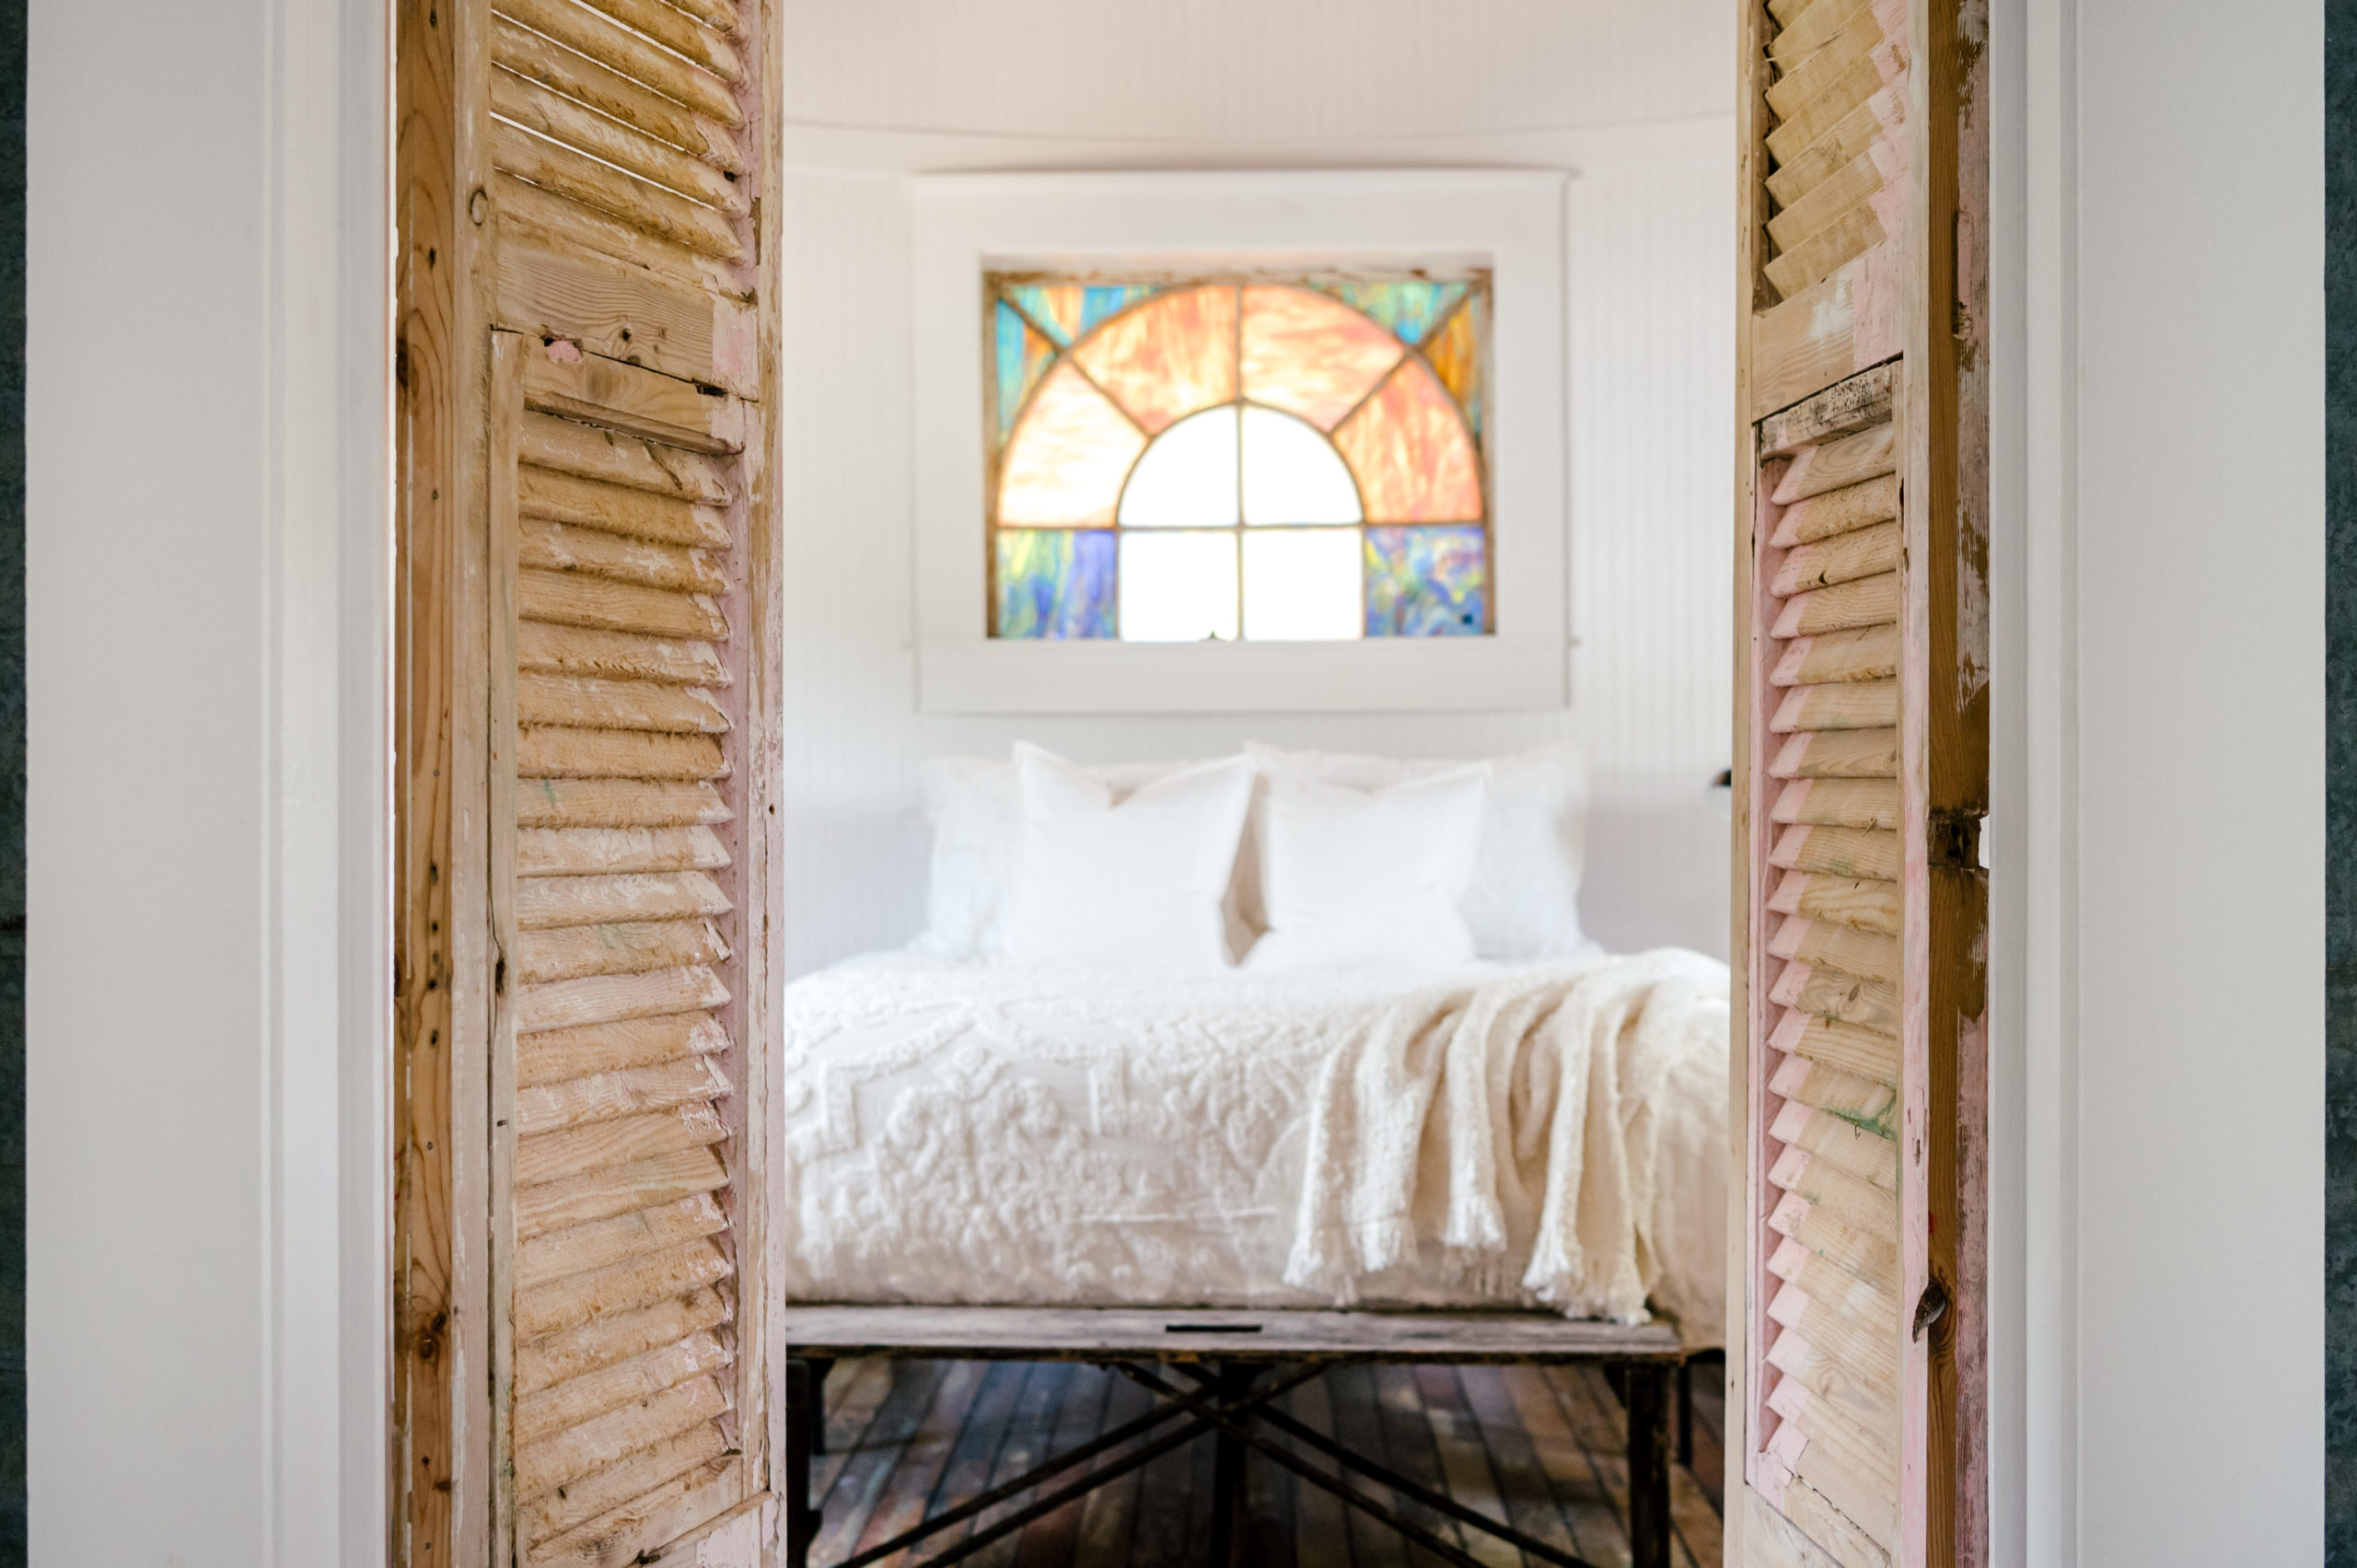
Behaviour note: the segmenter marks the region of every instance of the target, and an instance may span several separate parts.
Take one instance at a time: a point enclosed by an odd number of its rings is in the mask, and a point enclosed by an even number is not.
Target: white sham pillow
[[[927,899],[927,929],[915,947],[929,956],[958,960],[995,955],[1003,948],[1003,907],[1019,859],[1021,819],[1020,788],[1012,763],[969,757],[945,757],[927,761],[920,770],[924,808],[932,837]]]
[[[1329,782],[1306,769],[1281,768],[1269,775],[1259,810],[1258,841],[1263,915],[1267,927],[1247,961],[1254,970],[1392,965],[1421,970],[1459,966],[1475,958],[1476,941],[1459,908],[1470,880],[1483,820],[1487,770],[1475,763],[1371,791]]]
[[[1239,756],[1169,772],[1122,796],[1086,770],[1033,746],[1017,744],[1015,758],[1022,801],[1021,854],[1007,913],[1004,946],[1007,958],[1023,962],[1077,962],[1195,970],[1226,968],[1230,963],[1225,908],[1257,775],[1250,759]]]
[[[927,929],[913,946],[927,956],[960,961],[1004,957],[1004,922],[1022,854],[1022,802],[1016,766],[1013,761],[950,755],[927,761],[921,768],[923,806],[932,838],[927,899]],[[1230,949],[1238,955],[1249,947],[1257,929],[1245,913],[1255,879],[1249,838],[1246,839],[1225,903]],[[1193,761],[1105,763],[1086,768],[1089,776],[1122,795],[1161,778],[1201,764]]]
[[[1588,796],[1586,768],[1577,748],[1565,742],[1490,761],[1482,830],[1470,881],[1459,907],[1474,936],[1476,957],[1492,961],[1521,962],[1584,956],[1596,950],[1581,925],[1577,901],[1584,866]],[[1286,750],[1256,743],[1246,748],[1266,775],[1298,770],[1332,784],[1370,790],[1460,769],[1461,761],[1395,759],[1363,755]]]

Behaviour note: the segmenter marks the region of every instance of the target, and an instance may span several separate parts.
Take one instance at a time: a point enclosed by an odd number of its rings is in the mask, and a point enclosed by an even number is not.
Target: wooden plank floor
[[[1339,1438],[1407,1477],[1608,1568],[1628,1563],[1622,1411],[1600,1370],[1592,1366],[1337,1366],[1279,1401],[1299,1423]],[[813,1568],[825,1568],[1012,1478],[1040,1459],[1151,1409],[1153,1397],[1120,1375],[1080,1364],[872,1361],[839,1363],[827,1379],[828,1451],[812,1481],[825,1511]],[[1194,1568],[1208,1563],[1212,1444],[1206,1436],[1186,1445],[965,1560],[986,1568]],[[1437,1560],[1259,1455],[1249,1456],[1241,1508],[1250,1526],[1237,1560],[1252,1568],[1437,1568]],[[1721,1367],[1696,1365],[1693,1467],[1672,1469],[1672,1507],[1680,1568],[1716,1568],[1720,1562]],[[1519,1568],[1521,1552],[1409,1504],[1405,1511],[1496,1568]],[[922,1556],[1022,1506],[1028,1494],[923,1543]]]

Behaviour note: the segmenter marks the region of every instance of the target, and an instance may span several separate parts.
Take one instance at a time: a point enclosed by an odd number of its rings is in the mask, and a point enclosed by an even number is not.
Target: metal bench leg
[[[1678,1370],[1678,1464],[1690,1469],[1694,1460],[1692,1361],[1690,1357],[1680,1362]]]
[[[820,1510],[813,1504],[810,1493],[814,1413],[819,1410],[819,1388],[823,1373],[808,1359],[789,1356],[785,1369],[785,1461],[784,1469],[784,1557],[785,1568],[807,1568],[810,1551],[819,1527]]]
[[[1236,1434],[1223,1429],[1215,1434],[1210,1560],[1214,1568],[1227,1568],[1234,1559],[1236,1531],[1233,1524],[1237,1501],[1241,1491],[1246,1454],[1245,1443]],[[1220,1364],[1215,1390],[1222,1404],[1238,1400],[1248,1394],[1255,1376],[1254,1367],[1224,1362]]]
[[[827,1454],[825,1384],[834,1363],[832,1358],[804,1357],[810,1370],[809,1434],[810,1454],[821,1458]]]
[[[1671,1366],[1666,1363],[1629,1363],[1623,1366],[1627,1431],[1627,1460],[1630,1503],[1629,1527],[1632,1568],[1667,1568],[1671,1560],[1669,1503],[1670,1409]]]

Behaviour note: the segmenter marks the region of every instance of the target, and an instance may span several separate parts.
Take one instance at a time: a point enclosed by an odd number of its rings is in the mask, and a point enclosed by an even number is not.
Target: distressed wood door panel
[[[1741,1184],[1731,1239],[1728,1553],[1731,1563],[1852,1567],[1985,1562],[1986,1470],[1980,1431],[1984,1329],[1985,887],[1978,849],[1987,789],[1985,396],[1979,381],[1985,157],[1978,0],[1746,0],[1738,451],[1736,951],[1742,1040],[1732,1087]]]
[[[770,847],[776,734],[775,568],[764,462],[776,350],[762,196],[776,176],[764,99],[776,41],[760,0],[402,0],[397,22],[401,552],[400,983],[393,1557],[403,1563],[756,1563],[775,1539],[769,1468],[778,1416],[768,1395],[771,1170],[761,1135],[776,869]]]

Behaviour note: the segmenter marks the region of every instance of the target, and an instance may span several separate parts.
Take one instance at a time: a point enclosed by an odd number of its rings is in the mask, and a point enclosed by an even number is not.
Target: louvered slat
[[[519,470],[519,509],[522,515],[669,543],[725,549],[730,541],[725,517],[707,506],[679,497],[557,470],[527,465]]]
[[[587,679],[651,680],[669,684],[724,688],[734,683],[713,644],[700,640],[681,641],[537,621],[523,621],[518,628],[518,669],[532,674],[566,675]]]
[[[653,1066],[688,1057],[726,1052],[732,1044],[726,1032],[708,1015],[691,1014],[657,1016],[536,1033],[519,1040],[517,1063],[519,1093],[540,1086]]]
[[[714,825],[729,821],[733,814],[714,784],[707,782],[671,782],[636,777],[603,778],[547,776],[525,779],[518,789],[518,823],[527,828],[664,826],[695,824]]]
[[[566,1225],[615,1216],[698,1193],[716,1191],[727,1184],[728,1173],[718,1154],[709,1147],[699,1147],[628,1165],[598,1169],[518,1190],[515,1206],[517,1237],[522,1241]]]
[[[598,976],[520,987],[517,1010],[519,1029],[539,1030],[578,1027],[685,1013],[725,1005],[729,994],[710,969],[698,966],[638,973]]]
[[[716,926],[708,920],[621,923],[520,934],[517,955],[517,978],[528,984],[602,975],[616,975],[725,961],[731,953]]]

